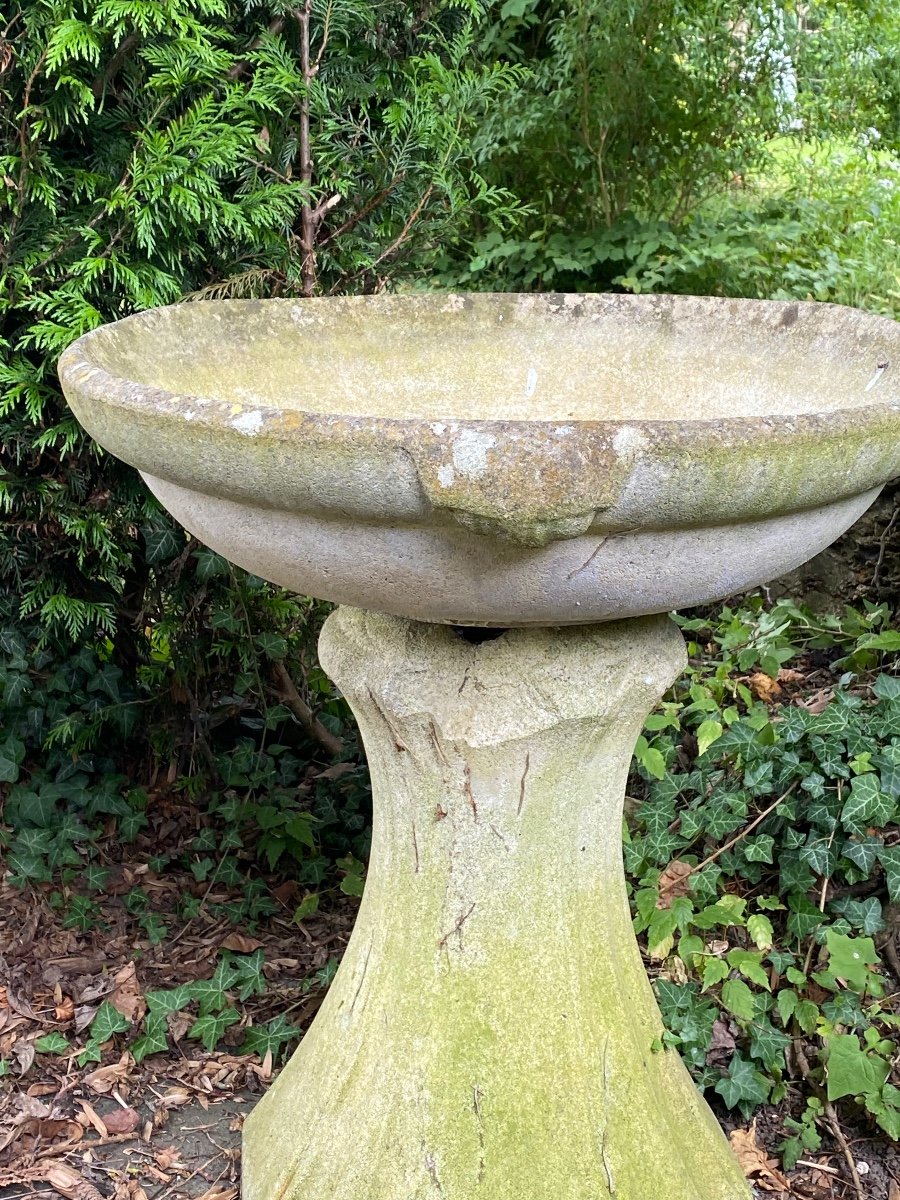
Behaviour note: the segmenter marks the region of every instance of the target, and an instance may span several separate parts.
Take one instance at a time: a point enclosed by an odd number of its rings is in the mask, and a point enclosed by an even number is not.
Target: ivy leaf
[[[146,552],[146,559],[148,563],[155,564],[173,559],[181,550],[183,543],[182,535],[172,527],[166,527],[155,529],[144,529],[144,537]]]
[[[99,1008],[90,1025],[90,1032],[91,1038],[101,1045],[109,1040],[117,1033],[127,1032],[131,1027],[131,1022],[108,1001],[104,1001]]]
[[[850,839],[842,846],[841,855],[857,866],[868,876],[871,872],[877,859],[879,850],[884,846],[881,841],[875,838],[868,837],[863,840],[857,841]]]
[[[878,853],[879,860],[884,870],[889,898],[894,902],[900,902],[900,846],[886,847],[882,846]]]
[[[146,1016],[144,1026],[145,1030],[144,1034],[137,1038],[130,1048],[135,1061],[139,1063],[149,1055],[168,1052],[168,1027],[165,1012],[151,1010]]]
[[[247,1029],[240,1053],[256,1053],[263,1059],[267,1052],[271,1052],[273,1061],[277,1061],[282,1049],[300,1037],[300,1030],[290,1024],[284,1016],[280,1015],[264,1025],[252,1026]]]
[[[189,1038],[200,1040],[206,1049],[211,1052],[215,1049],[216,1044],[220,1041],[226,1029],[240,1019],[239,1014],[232,1008],[227,1008],[222,1011],[214,1013],[210,1012],[197,1018],[188,1033]]]
[[[153,1011],[163,1014],[170,1012],[179,1012],[189,1004],[192,998],[192,985],[182,984],[172,989],[151,991],[146,993],[145,998],[149,1008]]]
[[[891,1064],[876,1054],[868,1054],[862,1049],[858,1037],[853,1034],[832,1034],[825,1039],[827,1049],[826,1070],[828,1100],[834,1100],[845,1096],[878,1093],[888,1077]]]
[[[826,944],[829,955],[829,969],[832,975],[845,980],[858,991],[863,992],[866,988],[870,967],[877,965],[880,961],[872,938],[852,938],[839,933],[832,929],[828,929],[826,935]]]
[[[744,856],[748,862],[761,862],[773,864],[774,837],[768,834],[764,834],[745,840],[742,847]]]
[[[227,1007],[227,992],[235,984],[239,973],[227,959],[221,959],[212,977],[208,980],[199,980],[189,985],[191,998],[198,1001],[200,1017]]]
[[[750,1062],[735,1053],[730,1065],[728,1075],[716,1084],[715,1090],[723,1099],[729,1108],[741,1107],[742,1111],[750,1111],[767,1100],[769,1093],[769,1085],[765,1078]]]
[[[70,1045],[68,1041],[59,1031],[54,1031],[37,1039],[34,1044],[35,1050],[39,1053],[64,1054],[70,1049]]]
[[[855,778],[841,812],[841,822],[844,828],[861,834],[868,825],[880,827],[889,822],[896,807],[892,798],[881,791],[878,780],[874,774],[864,774]]]
[[[872,687],[873,694],[880,699],[889,700],[893,700],[900,699],[900,677],[897,677],[884,674],[880,674],[876,679]]]
[[[870,935],[881,932],[885,926],[881,902],[877,897],[869,897],[863,900],[847,897],[832,902],[832,909],[836,912],[845,917],[852,927],[865,935]]]
[[[750,1026],[750,1053],[753,1058],[764,1063],[767,1068],[784,1068],[785,1064],[784,1052],[787,1046],[791,1044],[791,1038],[774,1027],[768,1019],[754,1020]]]
[[[755,1013],[755,1003],[752,991],[743,980],[730,979],[723,984],[721,995],[722,1003],[732,1014],[742,1020],[748,1021],[752,1019]]]

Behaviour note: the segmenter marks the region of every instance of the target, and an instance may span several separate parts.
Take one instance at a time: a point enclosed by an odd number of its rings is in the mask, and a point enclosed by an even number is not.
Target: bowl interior
[[[181,305],[142,314],[91,334],[89,360],[113,376],[178,396],[307,412],[433,420],[662,421],[801,414],[864,406],[880,400],[879,364],[897,335],[894,323],[833,306],[673,297],[472,295],[464,297],[430,294],[307,301],[217,301]]]

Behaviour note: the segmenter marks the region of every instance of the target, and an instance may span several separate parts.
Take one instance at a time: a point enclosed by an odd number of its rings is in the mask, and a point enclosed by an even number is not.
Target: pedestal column
[[[651,1051],[663,1028],[631,927],[621,855],[622,802],[631,752],[644,717],[684,665],[684,644],[665,617],[560,629],[516,629],[474,645],[448,629],[343,607],[328,617],[319,645],[322,665],[342,690],[359,721],[371,771],[375,803],[372,855],[363,903],[342,964],[310,1032],[245,1127],[243,1200],[747,1200],[750,1192],[715,1120],[674,1051]]]

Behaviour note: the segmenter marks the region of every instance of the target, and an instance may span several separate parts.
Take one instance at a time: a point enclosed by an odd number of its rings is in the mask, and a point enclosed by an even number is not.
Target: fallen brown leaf
[[[51,1166],[47,1167],[44,1173],[44,1178],[54,1189],[69,1200],[104,1200],[103,1195],[76,1170],[66,1164],[56,1163]]]
[[[64,995],[60,1003],[57,1004],[55,1010],[55,1017],[58,1022],[65,1023],[74,1020],[75,1012],[75,1006],[72,998]]]
[[[104,1120],[88,1102],[82,1099],[76,1099],[76,1101],[82,1109],[83,1117],[87,1122],[100,1136],[105,1138],[109,1135],[109,1131]]]
[[[173,1109],[183,1106],[191,1101],[192,1094],[185,1089],[179,1088],[173,1088],[168,1091],[158,1100],[157,1104],[158,1108]]]
[[[782,690],[777,681],[764,672],[756,672],[749,677],[750,689],[756,697],[766,703],[774,703],[781,694]]]
[[[767,1157],[765,1150],[756,1142],[756,1119],[748,1130],[736,1129],[730,1133],[729,1138],[733,1150],[743,1170],[745,1177],[754,1179],[758,1186],[769,1191],[791,1190],[788,1181],[778,1169],[777,1160]]]
[[[787,668],[783,667],[778,671],[777,680],[780,683],[790,683],[794,682],[798,683],[803,681],[806,677],[803,672],[793,668]]]
[[[155,1153],[154,1157],[157,1165],[162,1170],[169,1170],[179,1164],[179,1150],[173,1146],[163,1147],[163,1148]]]
[[[126,1050],[117,1064],[101,1067],[85,1075],[84,1082],[95,1094],[108,1094],[114,1087],[128,1076],[133,1062],[130,1055]]]
[[[138,1112],[131,1108],[123,1108],[119,1107],[104,1115],[103,1120],[109,1134],[121,1134],[130,1133],[137,1129],[141,1122]]]
[[[133,1023],[139,1022],[145,1014],[147,1007],[137,979],[135,962],[129,962],[115,974],[115,987],[109,997],[109,1001],[119,1012]]]
[[[197,1200],[235,1200],[238,1194],[237,1188],[221,1188],[215,1185],[203,1193]]]
[[[220,947],[238,953],[247,954],[251,953],[263,945],[262,941],[240,933],[235,932],[230,934],[220,942]]]
[[[888,1200],[900,1200],[900,1184],[896,1180],[892,1178],[889,1183],[888,1194]]]
[[[659,884],[659,897],[656,905],[657,909],[668,909],[676,898],[688,895],[690,890],[689,881],[693,869],[688,863],[675,859],[668,864],[660,875]]]
[[[169,1033],[172,1039],[176,1044],[180,1042],[193,1025],[195,1019],[191,1014],[182,1012],[167,1012],[165,1015]]]

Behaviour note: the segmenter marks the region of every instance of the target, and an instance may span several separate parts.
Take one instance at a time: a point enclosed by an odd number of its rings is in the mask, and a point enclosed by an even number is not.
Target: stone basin
[[[79,338],[60,360],[60,376],[74,413],[102,445],[139,469],[158,498],[195,536],[238,564],[294,591],[420,620],[505,627],[597,622],[710,602],[792,569],[828,545],[866,509],[885,480],[900,472],[900,325],[881,317],[830,305],[662,296],[574,295],[411,295],[330,299],[196,302],[142,313]]]

